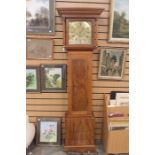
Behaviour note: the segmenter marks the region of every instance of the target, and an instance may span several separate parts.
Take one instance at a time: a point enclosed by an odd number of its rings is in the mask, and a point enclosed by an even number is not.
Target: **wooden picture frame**
[[[121,80],[123,76],[123,72],[125,63],[126,50],[124,49],[107,49],[101,48],[100,51],[100,56],[99,67],[98,78],[101,79],[106,79],[117,80]]]
[[[128,42],[129,40],[129,0],[111,0],[111,10],[110,23],[109,40],[111,42]]]
[[[53,45],[54,47],[53,39],[47,38],[27,38],[27,43],[26,48],[27,46],[26,51],[26,55],[27,59],[52,59],[53,57]]]
[[[40,68],[37,66],[26,66],[26,92],[39,92],[40,90]]]
[[[81,18],[68,18],[66,19],[65,34],[65,44],[67,49],[81,49],[79,48],[85,49],[89,49],[94,47],[95,45],[95,36],[94,32],[95,26],[95,19]]]
[[[41,66],[41,78],[42,92],[66,92],[66,65],[64,64],[44,64],[42,65]]]
[[[26,0],[26,27],[27,33],[32,34],[50,34],[55,32],[55,0]]]
[[[38,117],[37,120],[37,129],[36,140],[37,138],[36,143],[39,145],[61,145],[61,118],[54,118],[50,117],[42,118]]]

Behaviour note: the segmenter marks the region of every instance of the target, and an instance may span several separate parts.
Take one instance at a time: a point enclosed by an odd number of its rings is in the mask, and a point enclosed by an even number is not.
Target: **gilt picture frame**
[[[109,37],[109,41],[112,42],[129,42],[129,0],[111,0],[111,4],[110,21]]]
[[[55,32],[55,0],[26,0],[26,30],[28,34],[51,34]]]
[[[37,66],[26,66],[26,92],[40,92],[40,68]]]
[[[43,38],[27,38],[26,51],[26,55],[27,59],[52,59],[53,57],[53,39]]]
[[[117,80],[121,80],[123,77],[123,73],[125,66],[126,50],[124,49],[107,49],[101,48],[100,51],[100,56],[99,67],[98,78],[100,79]]]
[[[43,117],[45,118],[38,117],[37,120],[37,132],[36,141],[37,145],[59,145],[57,146],[61,145],[61,118],[47,117]]]
[[[66,64],[42,64],[41,67],[41,80],[42,92],[66,92]]]

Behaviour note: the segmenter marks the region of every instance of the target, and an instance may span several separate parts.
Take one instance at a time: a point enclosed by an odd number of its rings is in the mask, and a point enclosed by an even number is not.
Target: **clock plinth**
[[[66,114],[65,121],[65,141],[64,150],[67,152],[96,152],[96,147],[94,143],[94,132],[95,122],[94,117],[88,115],[82,116],[74,116]]]

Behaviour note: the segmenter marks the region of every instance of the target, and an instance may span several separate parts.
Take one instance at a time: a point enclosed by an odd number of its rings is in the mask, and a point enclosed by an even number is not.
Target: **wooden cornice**
[[[97,18],[102,12],[104,9],[105,8],[76,8],[78,7],[74,8],[73,7],[71,8],[57,8],[59,15],[63,17],[93,17]]]

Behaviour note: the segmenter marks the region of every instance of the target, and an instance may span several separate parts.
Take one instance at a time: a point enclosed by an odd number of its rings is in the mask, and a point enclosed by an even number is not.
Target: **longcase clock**
[[[79,152],[96,152],[96,146],[94,142],[95,140],[94,134],[95,132],[95,119],[93,115],[92,108],[92,59],[93,51],[96,46],[96,24],[97,18],[103,10],[103,8],[99,9],[93,8],[58,8],[59,14],[63,17],[64,29],[64,45],[68,54],[68,95],[69,93],[68,102],[68,110],[65,115],[65,137],[64,150],[67,152],[73,152],[71,151]]]

